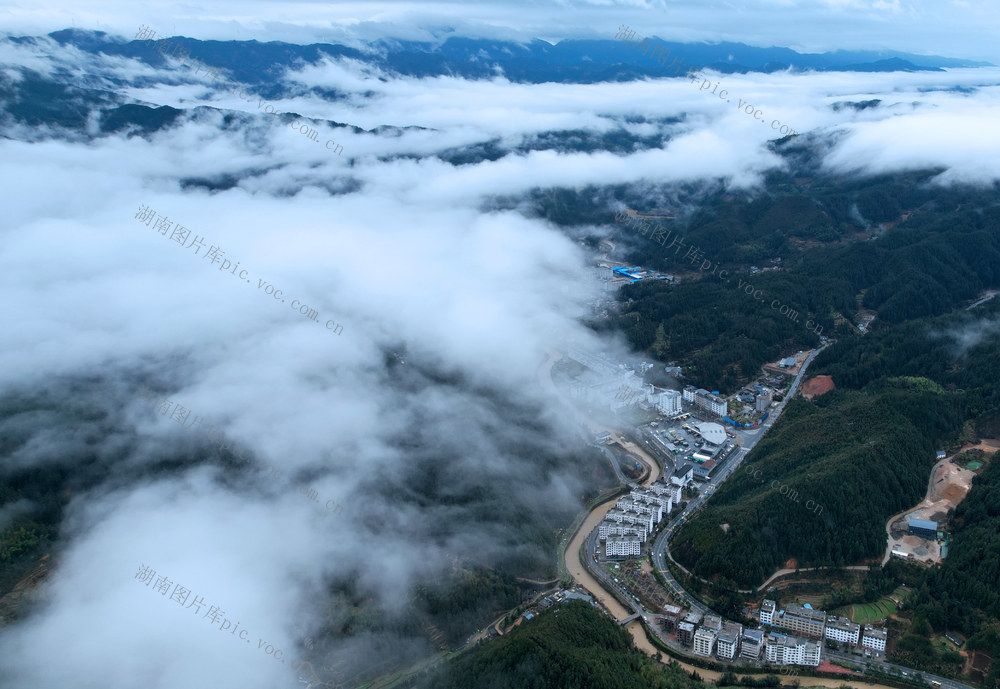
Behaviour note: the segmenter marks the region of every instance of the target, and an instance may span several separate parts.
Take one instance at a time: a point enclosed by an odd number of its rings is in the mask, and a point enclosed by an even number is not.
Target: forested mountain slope
[[[1000,364],[997,308],[977,312],[923,320],[831,346],[818,357],[809,373],[830,373],[839,389],[809,401],[793,400],[780,421],[750,454],[740,471],[720,488],[707,507],[681,529],[672,544],[677,560],[705,578],[718,574],[745,588],[757,585],[792,557],[802,566],[846,565],[881,556],[885,547],[885,524],[887,519],[923,498],[935,450],[980,427],[990,427],[997,413]],[[808,500],[823,509],[805,507]]]

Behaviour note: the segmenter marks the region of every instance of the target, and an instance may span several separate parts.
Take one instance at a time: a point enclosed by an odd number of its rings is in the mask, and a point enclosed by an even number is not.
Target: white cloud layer
[[[769,149],[775,119],[835,143],[822,164],[838,174],[869,174],[941,167],[940,183],[989,183],[1000,177],[1000,138],[995,128],[1000,70],[955,70],[941,73],[709,75],[731,94],[730,103],[681,78],[592,85],[389,78],[357,63],[332,61],[287,75],[304,93],[274,106],[314,119],[321,135],[345,146],[342,158],[257,114],[254,105],[207,87],[187,69],[157,70],[133,60],[98,59],[45,41],[39,49],[0,44],[3,61],[48,73],[69,65],[98,85],[126,79],[128,95],[154,105],[207,105],[244,112],[243,120],[224,126],[222,113],[201,110],[149,138],[54,136],[7,124],[0,145],[0,178],[9,200],[0,219],[0,274],[10,326],[0,334],[0,392],[47,395],[66,406],[97,404],[112,430],[95,442],[87,424],[64,426],[28,412],[8,423],[31,436],[0,473],[52,463],[68,452],[89,448],[83,469],[110,472],[96,487],[73,494],[62,553],[31,617],[7,629],[0,643],[0,673],[18,686],[133,687],[273,687],[290,680],[288,670],[256,649],[258,636],[291,654],[326,614],[315,606],[330,578],[347,577],[385,604],[404,607],[407,587],[419,577],[446,572],[452,559],[476,552],[516,550],[445,504],[417,508],[405,499],[410,461],[399,438],[430,436],[446,451],[464,448],[442,483],[480,477],[543,502],[571,506],[580,494],[580,481],[560,472],[538,485],[517,484],[534,458],[513,457],[505,442],[539,438],[529,422],[548,424],[551,448],[570,447],[575,430],[537,386],[537,368],[551,350],[596,339],[580,323],[595,292],[586,251],[562,230],[516,211],[486,211],[497,197],[520,198],[534,189],[723,183],[750,189],[784,160]],[[290,475],[306,476],[320,494],[345,506],[338,516],[246,473],[203,462],[189,432],[129,401],[142,379]],[[665,134],[667,144],[627,154],[545,150],[453,166],[445,151],[495,142],[504,150],[548,132]],[[235,615],[253,634],[253,644],[235,641],[132,579],[140,563],[150,565]],[[396,22],[413,10],[388,4],[283,6],[282,14],[339,27]],[[77,10],[16,2],[8,11],[16,24],[84,21],[92,28],[99,14],[128,24],[136,11],[108,2]],[[203,238],[206,248],[195,254],[133,218],[142,203]],[[233,25],[219,8],[217,18],[178,18],[177,27],[237,32],[262,20],[239,17]],[[249,274],[247,283],[205,259],[212,244]],[[403,132],[357,133],[323,124],[326,118],[363,127],[408,127]],[[305,93],[308,85],[336,87],[350,98],[332,103]],[[228,176],[239,182],[213,194],[187,182]],[[876,18],[906,12],[913,4],[865,5]],[[172,31],[165,4],[140,20]],[[834,103],[878,98],[879,108],[833,110]],[[319,325],[291,310],[295,298],[320,312]],[[88,398],[69,397],[70,381],[92,381]],[[496,6],[473,4],[464,21],[483,20]],[[511,401],[537,411],[537,418],[515,420]],[[260,278],[282,290],[284,303],[258,288]],[[765,119],[737,110],[737,99],[752,102]],[[323,327],[329,318],[344,326],[340,337]],[[389,353],[408,362],[390,368]],[[454,530],[428,533],[442,522]]]

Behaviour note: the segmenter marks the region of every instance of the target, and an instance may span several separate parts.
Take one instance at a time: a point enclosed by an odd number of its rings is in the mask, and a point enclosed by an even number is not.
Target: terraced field
[[[855,604],[836,609],[835,614],[849,617],[853,621],[862,625],[882,621],[897,612],[897,602],[901,603],[910,595],[910,591],[901,586],[891,594],[874,603],[864,604]]]

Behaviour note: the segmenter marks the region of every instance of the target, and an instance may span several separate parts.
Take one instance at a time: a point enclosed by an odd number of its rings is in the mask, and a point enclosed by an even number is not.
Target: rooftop
[[[822,623],[826,621],[826,615],[825,611],[809,609],[798,605],[788,605],[782,615],[795,617],[810,621]]]
[[[724,443],[726,439],[726,435],[724,427],[718,423],[706,422],[702,423],[691,424],[697,431],[699,435],[707,441],[717,445]]]

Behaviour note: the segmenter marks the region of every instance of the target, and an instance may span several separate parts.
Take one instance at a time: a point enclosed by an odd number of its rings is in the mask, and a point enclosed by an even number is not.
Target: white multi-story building
[[[795,632],[805,634],[823,639],[826,619],[826,612],[819,610],[815,610],[810,607],[791,604],[773,616],[770,624],[791,630]]]
[[[663,518],[669,514],[672,508],[672,498],[668,495],[657,495],[650,492],[646,492],[642,494],[635,494],[639,491],[633,491],[631,496],[633,500],[639,504],[645,505],[651,508],[656,512],[659,512],[657,518],[657,523]]]
[[[728,660],[732,660],[736,655],[739,649],[740,640],[742,632],[742,625],[731,622],[726,622],[718,635],[716,653],[718,658]]]
[[[661,477],[661,479],[651,484],[647,490],[658,496],[670,495],[671,491],[670,486],[666,481],[666,477]]]
[[[719,416],[725,416],[728,412],[728,404],[726,400],[711,393],[703,389],[695,389],[691,386],[686,386],[682,393],[682,399],[697,406],[705,409]]]
[[[642,525],[648,532],[652,532],[655,525],[654,514],[652,508],[642,505],[628,507],[624,509],[616,507],[607,514],[609,515],[613,512],[623,514],[623,520],[638,525]]]
[[[805,665],[814,667],[819,665],[821,661],[821,656],[820,645],[817,643],[808,641],[804,643],[802,657],[802,664]]]
[[[765,647],[765,657],[767,662],[776,665],[807,665],[818,666],[820,662],[820,649],[819,644],[802,639],[779,633],[771,633],[766,636]]]
[[[764,632],[756,629],[748,629],[743,631],[741,635],[740,652],[740,656],[745,659],[756,660],[760,658],[761,652],[764,646]]]
[[[618,538],[610,537],[607,539],[606,550],[608,557],[617,556],[625,557],[634,556],[639,556],[641,552],[641,542],[636,538]]]
[[[666,390],[658,395],[656,402],[657,410],[662,414],[669,416],[682,413],[682,395],[679,391],[673,390]]]
[[[664,506],[664,515],[668,515],[675,505],[679,503],[681,496],[681,487],[672,483],[664,476],[660,481],[655,482],[648,488],[642,490],[649,497],[658,499],[667,503]],[[639,491],[633,490],[631,494],[633,496]]]
[[[649,515],[641,515],[630,511],[626,511],[613,508],[605,515],[605,519],[613,522],[630,524],[642,528],[648,533],[652,531],[652,526]]]
[[[765,643],[765,658],[768,663],[780,665],[795,664],[800,664],[802,657],[802,649],[795,642],[794,638],[778,633],[771,633],[767,635]]]
[[[670,477],[671,484],[682,488],[693,480],[693,465],[684,463],[677,466]]]
[[[862,637],[862,646],[868,648],[881,652],[885,651],[887,635],[887,627],[877,628],[872,625],[865,625]]]
[[[860,625],[851,621],[845,617],[830,616],[827,620],[825,631],[826,638],[841,642],[848,643],[857,646],[859,642]]]
[[[713,654],[717,637],[715,632],[702,626],[695,633],[693,639],[693,652],[697,655],[710,658]]]
[[[634,488],[629,495],[634,499],[643,501],[649,504],[657,504],[664,508],[664,514],[669,514],[672,508],[672,499],[668,493],[660,494],[647,489],[638,490]]]
[[[774,600],[764,599],[761,604],[760,613],[760,622],[763,624],[772,624],[774,614],[776,606]]]
[[[646,542],[647,532],[641,527],[630,525],[631,524],[602,521],[598,528],[600,540],[605,540],[609,537],[629,537],[636,538],[641,542]]]
[[[616,508],[650,516],[654,525],[660,522],[663,516],[663,507],[657,502],[647,502],[643,497],[637,498],[627,496],[619,499],[616,504]]]

